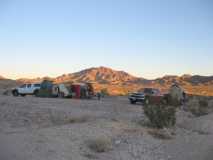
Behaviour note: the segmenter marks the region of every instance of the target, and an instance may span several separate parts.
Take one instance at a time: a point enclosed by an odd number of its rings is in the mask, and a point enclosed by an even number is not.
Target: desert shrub
[[[186,105],[186,109],[192,113],[192,114],[196,116],[200,116],[208,114],[210,110],[208,106],[208,100],[204,99],[200,99],[194,98],[190,100]]]
[[[181,102],[177,97],[173,97],[169,94],[165,94],[167,95],[164,95],[163,99],[164,103],[165,104],[175,107],[177,107],[181,106]]]
[[[199,100],[199,105],[203,107],[208,107],[208,101],[203,99],[204,100]]]
[[[89,140],[86,142],[89,149],[95,152],[100,153],[109,151],[112,147],[112,142],[110,138],[104,137],[100,137],[98,138]]]
[[[174,126],[176,122],[176,118],[175,114],[176,112],[176,108],[172,106],[167,105],[159,103],[160,104],[150,104],[146,105],[143,107],[144,111],[145,116],[146,115],[150,122],[152,127],[159,128],[169,127]]]
[[[109,93],[107,89],[108,88],[105,88],[100,91],[101,95],[105,96],[109,95]]]
[[[213,109],[213,99],[210,99],[209,102],[209,108]]]

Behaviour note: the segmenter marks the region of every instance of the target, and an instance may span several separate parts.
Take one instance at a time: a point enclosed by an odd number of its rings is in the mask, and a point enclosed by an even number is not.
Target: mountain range
[[[148,87],[158,88],[164,92],[166,92],[173,83],[176,82],[185,89],[187,93],[201,95],[213,96],[213,76],[188,75],[178,76],[166,76],[152,80],[150,80],[139,77],[134,76],[126,72],[122,71],[117,71],[110,68],[104,67],[94,67],[77,72],[68,74],[64,74],[55,78],[45,77],[32,79],[28,79],[24,78],[15,80],[10,80],[0,76],[0,87],[6,88],[10,86],[24,83],[33,82],[39,82],[45,79],[50,79],[56,83],[79,82],[89,82],[93,83],[95,90],[98,91],[103,90],[101,89],[107,90],[108,93],[112,95],[124,95],[130,92],[136,91]]]

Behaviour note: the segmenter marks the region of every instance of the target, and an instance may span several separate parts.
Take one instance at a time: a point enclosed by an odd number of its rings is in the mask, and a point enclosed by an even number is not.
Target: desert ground
[[[149,128],[142,126],[139,122],[146,119],[142,111],[142,105],[133,105],[129,104],[127,97],[108,97],[104,98],[99,101],[95,99],[89,100],[43,98],[37,98],[32,96],[20,97],[5,96],[1,94],[0,99],[0,160],[86,160],[90,159],[109,160],[213,160],[213,114],[211,114],[197,118],[188,113],[181,111],[177,111],[177,124],[172,130],[174,132],[171,139],[161,139],[153,137],[149,133]],[[102,152],[96,152],[89,147],[89,142],[97,140],[97,138],[109,142],[108,149]]]

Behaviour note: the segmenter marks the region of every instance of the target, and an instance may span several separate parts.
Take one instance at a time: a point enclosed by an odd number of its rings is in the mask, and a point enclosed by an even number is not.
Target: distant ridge
[[[4,77],[0,75],[0,80],[6,79]]]
[[[38,78],[32,79],[26,79],[24,78],[16,80],[17,83],[40,82],[45,79],[50,79],[56,83],[71,82],[91,82],[94,84],[96,91],[100,91],[102,89],[107,89],[110,94],[115,95],[122,95],[126,94],[130,92],[139,90],[145,87],[152,87],[161,89],[163,91],[167,91],[168,89],[174,82],[180,84],[188,93],[193,94],[206,95],[213,96],[213,76],[187,75],[180,76],[172,75],[167,75],[163,77],[152,80],[149,80],[142,78],[134,76],[124,71],[120,71],[114,70],[110,68],[101,66],[102,67],[94,67],[90,68],[77,72],[68,74],[64,74],[55,78],[47,77]],[[4,77],[0,77],[0,81],[6,81]],[[1,83],[0,86],[1,88]]]
[[[5,89],[13,87],[17,85],[18,84],[17,81],[8,79],[4,78],[6,77],[0,76],[0,89]]]
[[[87,69],[77,72],[66,75],[63,75],[56,78],[56,81],[67,81],[71,80],[72,81],[83,82],[87,81],[88,82],[94,82],[99,83],[110,84],[114,83],[114,84],[126,82],[135,82],[139,80],[141,80],[142,79],[134,76],[133,76],[126,72],[122,71],[117,71],[110,68],[104,67],[100,66],[102,67],[95,67]]]

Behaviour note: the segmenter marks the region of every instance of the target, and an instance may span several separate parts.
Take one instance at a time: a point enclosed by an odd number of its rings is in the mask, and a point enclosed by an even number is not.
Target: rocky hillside
[[[5,77],[0,76],[0,89],[5,89],[13,87],[17,85],[18,84],[17,81],[4,78]]]
[[[16,81],[20,84],[20,83],[35,82],[39,82],[45,79],[49,79],[57,83],[70,82],[93,82],[94,86],[97,91],[104,89],[108,91],[111,95],[123,95],[129,92],[136,91],[141,89],[145,87],[151,87],[158,88],[166,92],[171,85],[176,82],[182,86],[188,93],[192,94],[205,95],[209,95],[213,96],[213,76],[201,76],[197,75],[193,76],[189,75],[177,76],[166,76],[153,80],[149,80],[131,75],[123,71],[117,71],[110,68],[104,67],[98,67],[96,68],[91,68],[83,70],[82,71],[63,75],[55,78],[45,77],[41,78],[29,79],[20,79]],[[3,79],[5,80],[0,80],[0,88],[2,82],[10,82],[9,85],[2,85],[5,87],[9,86],[11,83],[15,86],[16,82],[11,80],[7,80]]]
[[[0,80],[6,79],[4,77],[0,75]]]
[[[59,82],[69,81],[80,82],[92,82],[104,84],[115,84],[128,83],[126,82],[133,83],[138,82],[142,79],[131,75],[123,71],[116,71],[109,68],[104,67],[101,67],[97,68],[91,68],[83,70],[79,72],[74,73],[60,76],[56,78],[56,81]]]
[[[205,95],[209,95],[213,96],[213,76],[205,76],[193,75],[195,76],[188,75],[184,75],[179,77],[177,76],[167,76],[160,78],[157,79],[153,81],[153,84],[158,85],[160,89],[161,88],[168,88],[172,83],[176,82],[182,86],[186,91],[187,92],[191,94]]]

